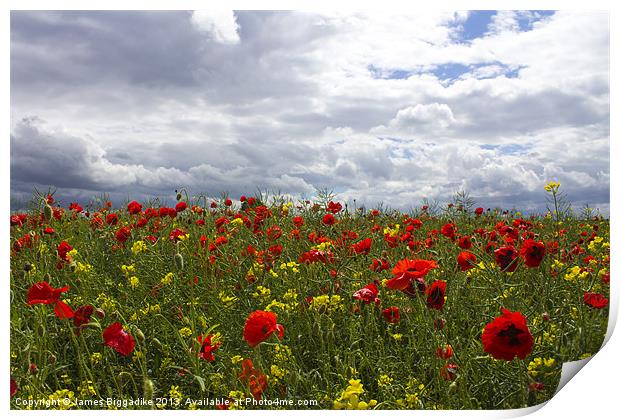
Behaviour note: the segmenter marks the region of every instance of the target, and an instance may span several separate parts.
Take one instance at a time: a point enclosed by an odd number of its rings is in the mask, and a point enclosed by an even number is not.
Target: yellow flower
[[[140,283],[139,278],[135,276],[131,276],[133,277],[130,277],[129,282],[132,289],[134,289],[138,287]]]
[[[393,382],[393,378],[392,378],[388,375],[382,374],[384,375],[379,376],[377,383],[379,387],[385,387],[390,386]]]
[[[243,357],[239,355],[236,355],[231,358],[231,362],[234,364],[236,364],[240,363],[243,359]]]
[[[168,272],[161,280],[161,283],[164,285],[168,285],[172,282],[174,274],[172,272]]]
[[[141,252],[145,251],[148,249],[147,246],[144,241],[136,241],[132,246],[132,248],[131,249],[134,254],[135,255],[136,255]]]
[[[122,265],[121,268],[121,270],[125,276],[129,277],[129,275],[135,272],[135,268],[134,265]]]
[[[186,338],[192,335],[192,331],[191,329],[187,327],[184,327],[179,330],[179,334],[183,337]]]
[[[91,364],[97,364],[101,362],[102,361],[102,357],[101,353],[97,352],[93,353],[92,353],[90,357]]]
[[[544,189],[549,192],[557,192],[561,184],[559,182],[555,182],[554,181],[550,182],[546,185],[545,185]]]
[[[252,296],[256,298],[260,298],[261,301],[264,301],[270,298],[271,293],[270,289],[261,285],[259,285],[254,293],[252,293]]]
[[[75,268],[75,272],[78,273],[87,273],[91,271],[92,270],[92,266],[89,264],[84,264],[80,262],[77,262]]]

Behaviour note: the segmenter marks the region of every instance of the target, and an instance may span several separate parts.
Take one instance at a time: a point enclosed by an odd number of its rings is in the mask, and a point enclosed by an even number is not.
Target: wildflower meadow
[[[30,208],[11,214],[10,302],[11,402],[12,409],[451,409],[505,409],[532,406],[550,399],[556,390],[563,362],[585,358],[598,351],[605,337],[609,311],[609,220],[588,209],[572,210],[558,182],[550,182],[539,195],[547,197],[548,211],[536,215],[481,207],[463,193],[445,206],[427,203],[402,212],[385,207],[371,209],[347,205],[325,192],[312,201],[265,194],[212,198],[178,190],[175,202],[131,201],[115,207],[104,198],[81,204],[57,202],[52,192],[34,195]]]

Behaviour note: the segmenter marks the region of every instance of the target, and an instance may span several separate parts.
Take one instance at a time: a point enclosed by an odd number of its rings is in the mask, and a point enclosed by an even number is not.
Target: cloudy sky
[[[54,186],[60,199],[86,201],[105,192],[116,200],[170,197],[179,186],[216,196],[225,191],[235,198],[261,189],[311,197],[319,187],[334,189],[340,200],[408,209],[425,198],[446,201],[458,190],[468,191],[479,205],[544,210],[543,185],[551,180],[559,180],[577,208],[586,203],[609,212],[609,15],[601,12],[420,12],[410,15],[349,13],[321,14],[294,12],[11,12],[11,194],[14,207],[31,197],[34,185],[41,189]]]

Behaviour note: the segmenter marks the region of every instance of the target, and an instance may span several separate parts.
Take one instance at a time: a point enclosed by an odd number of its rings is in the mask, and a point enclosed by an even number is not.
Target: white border
[[[4,28],[2,42],[4,64],[1,69],[6,93],[3,103],[2,124],[5,141],[0,142],[3,174],[0,197],[5,197],[0,216],[0,252],[2,256],[4,292],[0,293],[2,318],[4,334],[8,336],[9,302],[8,289],[10,181],[9,173],[10,91],[10,34],[9,11],[33,9],[130,10],[152,9],[157,10],[199,9],[204,8],[262,9],[348,10],[363,9],[428,10],[479,9],[541,9],[610,10],[611,50],[618,46],[617,14],[617,2],[596,0],[582,1],[546,1],[462,0],[457,2],[446,0],[434,0],[431,7],[412,2],[388,1],[349,0],[337,2],[333,0],[317,0],[310,2],[295,0],[252,1],[248,0],[229,1],[225,3],[186,0],[170,1],[145,0],[135,1],[120,0],[56,1],[3,1],[4,9],[0,19],[0,28]],[[470,418],[502,418],[519,416],[534,412],[530,418],[567,417],[607,418],[614,408],[617,398],[617,382],[620,378],[620,370],[616,355],[619,349],[618,339],[611,334],[618,315],[618,291],[612,286],[610,320],[606,345],[593,357],[586,368],[570,381],[545,405],[522,410],[473,412],[469,411],[417,412],[355,412],[356,418],[370,416],[414,416],[423,418],[452,416]],[[287,417],[292,415],[313,416],[311,411],[296,412],[279,411],[226,412],[182,412],[182,416],[230,416]],[[115,415],[126,418],[138,416],[170,417],[179,414],[171,412],[137,412],[120,411]],[[4,372],[7,379],[9,368],[9,340],[1,340],[2,351],[0,372]],[[8,381],[0,379],[0,396],[3,392],[6,397],[0,399],[1,412],[9,412]],[[72,418],[84,416],[84,412],[56,412],[46,411],[43,415],[53,417]],[[612,245],[612,282],[618,281],[617,258],[618,254]],[[614,74],[610,73],[611,79],[612,115],[614,115],[613,99],[617,97],[618,85],[614,81]],[[610,217],[618,207],[618,197],[611,188]],[[10,415],[16,417],[29,417],[34,413],[10,411]],[[611,165],[612,185],[616,185],[617,170]],[[617,132],[617,125],[611,117],[611,139]],[[615,221],[612,225],[613,245],[618,234]],[[328,415],[338,417],[352,414],[329,411]],[[617,60],[611,54],[611,69],[617,68]],[[618,147],[611,143],[611,156],[617,155]],[[574,366],[566,366],[567,371],[576,371]]]

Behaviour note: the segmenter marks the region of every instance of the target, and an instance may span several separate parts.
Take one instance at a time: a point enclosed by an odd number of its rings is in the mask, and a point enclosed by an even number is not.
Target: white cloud
[[[210,10],[199,10],[193,12],[191,20],[194,25],[201,31],[211,34],[216,41],[225,44],[237,44],[241,41],[238,33],[239,27],[235,15],[233,11],[214,9]]]

